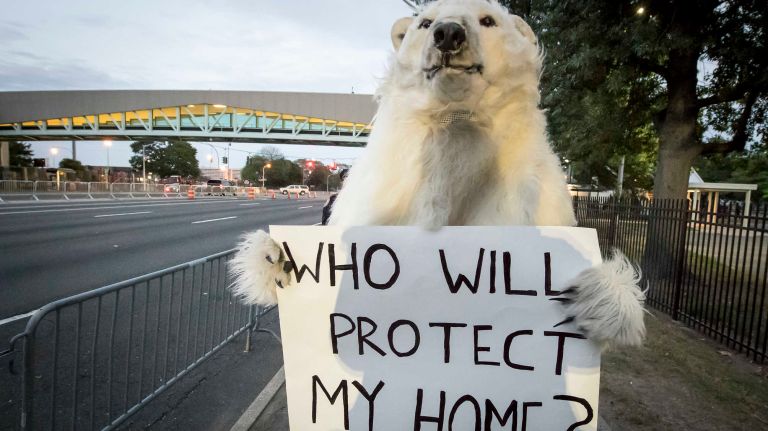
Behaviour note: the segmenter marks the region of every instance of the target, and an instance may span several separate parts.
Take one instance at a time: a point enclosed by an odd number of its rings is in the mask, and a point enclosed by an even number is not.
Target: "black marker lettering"
[[[420,343],[420,334],[417,326],[414,322],[407,320],[398,320],[391,325],[388,334],[388,338],[390,349],[399,357],[406,357],[412,355],[418,350]],[[394,334],[397,329],[404,325],[411,327],[414,337],[413,347],[405,352],[401,352],[394,346]]]
[[[562,375],[562,365],[564,353],[564,346],[566,338],[582,339],[586,339],[586,337],[580,334],[576,333],[563,332],[555,331],[544,331],[544,336],[554,336],[558,337],[558,346],[556,364],[556,375]]]
[[[445,401],[445,391],[440,391],[439,411],[437,416],[426,416],[422,415],[423,395],[423,389],[419,388],[417,391],[417,398],[413,430],[416,431],[420,431],[422,423],[437,423],[437,431],[442,431],[444,419]]]
[[[360,356],[364,354],[364,349],[363,345],[366,344],[382,356],[386,356],[386,353],[374,343],[368,340],[368,337],[374,333],[377,329],[377,325],[374,321],[369,318],[361,316],[357,318],[357,333],[359,352]],[[363,323],[370,324],[371,330],[363,335]]]
[[[534,290],[515,290],[511,288],[511,256],[510,252],[503,252],[503,269],[504,273],[505,293],[509,295],[537,296],[537,292]]]
[[[493,329],[492,325],[474,325],[473,329],[474,335],[474,363],[477,365],[486,365],[499,366],[500,364],[499,362],[487,361],[479,361],[479,352],[490,352],[490,347],[484,346],[479,346],[479,332],[482,331],[492,330]]]
[[[499,416],[499,413],[490,399],[486,399],[485,404],[485,412],[484,431],[491,431],[492,422],[494,417],[498,420],[500,426],[505,427],[510,417],[512,417],[512,423],[511,430],[517,430],[517,408],[518,402],[515,400],[512,401],[502,416]]]
[[[533,335],[533,330],[520,330],[512,333],[507,336],[504,343],[504,360],[505,364],[512,368],[522,370],[533,371],[534,367],[532,366],[522,365],[512,362],[510,358],[510,348],[513,341],[515,337],[522,335]]]
[[[468,288],[473,294],[477,293],[482,269],[482,265],[485,249],[480,248],[474,280],[474,283],[470,283],[468,279],[465,275],[460,273],[454,282],[449,270],[446,260],[444,250],[440,249],[439,252],[444,276],[450,292],[454,294],[458,292],[462,284],[466,284]]]
[[[305,271],[308,272],[315,281],[315,282],[319,283],[320,279],[320,265],[324,243],[320,242],[318,248],[316,259],[315,272],[312,272],[306,265],[302,264],[300,270],[293,257],[287,242],[283,242],[283,246],[289,260],[292,264],[293,271],[296,278],[297,282],[301,282]]]
[[[353,320],[348,316],[344,314],[340,313],[331,313],[330,316],[330,323],[331,335],[332,349],[334,354],[338,354],[338,339],[344,336],[351,334],[355,329],[355,324]],[[337,333],[336,323],[335,318],[337,317],[342,318],[348,321],[351,325],[350,329],[342,333]]]
[[[444,331],[444,363],[450,363],[450,346],[451,328],[460,328],[467,327],[467,324],[461,323],[429,323],[429,327],[442,327]]]
[[[369,407],[368,426],[369,431],[373,431],[374,417],[374,405],[375,399],[378,394],[385,384],[382,380],[377,384],[372,393],[369,394],[363,385],[357,381],[353,381],[352,384],[368,402]]]
[[[336,264],[335,245],[331,243],[328,246],[329,263],[330,283],[331,286],[336,286],[336,271],[352,270],[353,283],[354,289],[359,289],[358,273],[358,269],[356,256],[357,244],[352,242],[351,246],[351,250],[350,254],[351,262],[350,264],[342,264],[338,265]]]
[[[364,274],[366,281],[371,287],[382,290],[390,288],[396,281],[400,273],[400,266],[399,261],[394,251],[389,247],[383,244],[373,244],[366,252],[364,256]],[[390,256],[394,264],[394,269],[393,273],[387,281],[383,283],[377,283],[372,281],[370,273],[371,261],[375,252],[381,250],[385,250]]]
[[[528,408],[531,407],[541,407],[543,403],[539,402],[523,402],[523,409],[522,420],[521,431],[526,431],[527,423]]]
[[[474,431],[481,431],[481,416],[480,407],[476,399],[470,395],[464,395],[457,400],[452,409],[450,413],[449,418],[448,427],[449,431],[453,431],[453,421],[456,413],[459,408],[462,404],[467,402],[471,404],[474,408],[475,414],[475,422]]]
[[[341,393],[344,412],[344,429],[349,430],[348,388],[346,379],[341,381],[341,382],[332,395],[330,394],[317,375],[313,375],[312,380],[312,422],[317,424],[317,387],[319,386],[329,401],[331,405],[335,404],[336,400]]]
[[[587,416],[584,420],[576,422],[570,425],[567,431],[572,431],[576,430],[579,426],[589,424],[593,420],[594,416],[593,409],[589,402],[585,399],[573,396],[565,395],[557,395],[553,397],[556,400],[562,400],[566,401],[575,402],[583,406],[586,410]]]

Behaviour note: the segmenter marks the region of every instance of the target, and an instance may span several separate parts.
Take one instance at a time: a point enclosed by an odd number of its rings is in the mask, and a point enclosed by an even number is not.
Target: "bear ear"
[[[398,50],[405,36],[407,29],[413,21],[413,17],[405,17],[396,21],[393,26],[391,30],[391,38],[393,46],[396,51]]]
[[[529,25],[520,17],[516,15],[512,15],[513,21],[516,28],[528,41],[534,45],[538,44],[535,34]]]

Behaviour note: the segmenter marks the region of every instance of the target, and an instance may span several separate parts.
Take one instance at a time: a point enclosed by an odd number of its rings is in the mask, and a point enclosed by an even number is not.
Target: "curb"
[[[264,410],[277,392],[283,385],[285,381],[284,367],[281,367],[269,382],[254,400],[237,421],[231,428],[230,431],[248,431],[255,423]]]

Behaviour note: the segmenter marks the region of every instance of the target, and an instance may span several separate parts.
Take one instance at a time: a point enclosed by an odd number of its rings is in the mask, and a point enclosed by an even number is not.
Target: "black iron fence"
[[[25,330],[11,341],[11,349],[1,354],[15,356],[12,367],[21,377],[21,408],[19,426],[23,429],[45,429],[106,430],[116,427],[238,335],[245,333],[246,350],[250,349],[250,333],[259,329],[259,319],[267,310],[242,304],[231,292],[227,264],[235,252],[230,250],[184,264],[53,302],[38,310],[30,319]]]
[[[649,304],[726,345],[751,356],[754,360],[764,362],[768,354],[768,305],[766,295],[766,282],[768,278],[768,239],[766,234],[767,206],[753,206],[747,215],[738,205],[712,205],[711,210],[691,208],[688,200],[618,200],[597,198],[575,198],[574,204],[579,226],[597,229],[599,240],[605,255],[615,248],[623,252],[643,270],[643,281],[649,288],[647,295]]]

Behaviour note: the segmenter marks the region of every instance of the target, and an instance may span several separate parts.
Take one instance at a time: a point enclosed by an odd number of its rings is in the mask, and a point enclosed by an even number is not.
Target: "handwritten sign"
[[[271,234],[295,264],[291,286],[278,292],[290,426],[295,430],[597,430],[600,350],[571,324],[556,325],[566,319],[555,298],[579,272],[601,262],[596,233],[590,229],[551,227],[451,227],[429,232],[416,227],[362,227],[346,229],[331,227],[271,226]]]

